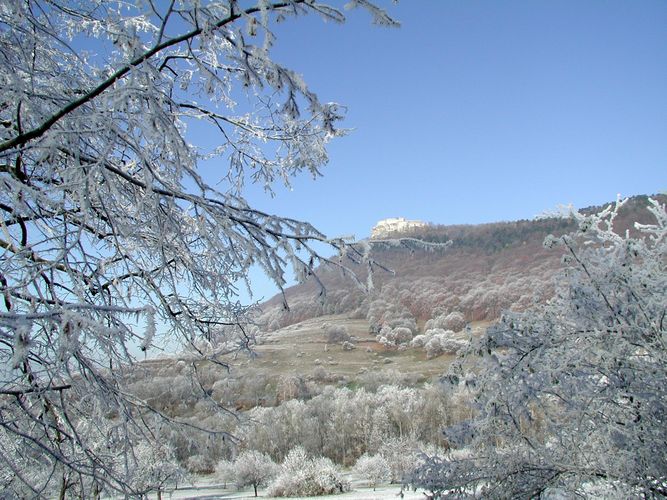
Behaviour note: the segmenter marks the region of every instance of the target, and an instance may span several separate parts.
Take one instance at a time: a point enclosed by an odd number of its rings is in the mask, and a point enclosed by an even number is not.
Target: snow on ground
[[[163,500],[171,499],[185,500],[189,499],[212,500],[250,499],[255,497],[252,489],[238,491],[226,489],[214,485],[210,486],[187,487],[170,492],[164,492],[162,495]],[[312,497],[289,497],[290,500],[379,500],[400,499],[400,486],[396,485],[378,487],[374,492],[372,488],[357,488],[353,491],[343,494]],[[420,491],[404,490],[404,500],[425,500],[425,495]],[[266,498],[264,491],[260,490],[257,496]],[[155,495],[149,498],[157,498]]]

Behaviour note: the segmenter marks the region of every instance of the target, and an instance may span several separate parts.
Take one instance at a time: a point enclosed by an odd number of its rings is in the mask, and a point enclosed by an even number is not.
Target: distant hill
[[[447,249],[431,251],[378,245],[373,247],[372,257],[392,270],[394,274],[378,271],[374,274],[375,290],[368,296],[348,277],[342,275],[338,270],[323,266],[316,272],[326,289],[326,294],[321,298],[319,285],[313,279],[285,290],[289,310],[284,309],[282,296],[277,296],[263,304],[260,321],[266,329],[273,330],[308,319],[330,314],[344,314],[351,318],[368,318],[371,328],[392,318],[416,325],[416,329],[427,320],[458,311],[469,321],[495,320],[504,309],[522,310],[536,302],[541,302],[552,296],[554,290],[553,277],[560,268],[561,253],[543,248],[543,240],[549,234],[559,235],[576,230],[574,220],[561,218],[542,218],[534,220],[524,220],[473,225],[424,225],[393,232],[392,238],[407,237],[429,242],[452,242]],[[618,232],[632,231],[634,222],[650,223],[650,215],[645,209],[648,196],[635,196],[628,201],[616,222]],[[605,207],[588,207],[581,211],[588,213],[596,212]],[[362,268],[355,270],[365,280],[365,272]],[[655,195],[663,204],[667,198],[663,195]]]

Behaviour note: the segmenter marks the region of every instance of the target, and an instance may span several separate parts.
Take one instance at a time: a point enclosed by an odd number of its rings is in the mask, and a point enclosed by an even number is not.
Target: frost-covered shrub
[[[391,339],[391,334],[392,330],[389,326],[384,326],[376,336],[377,342],[387,347],[395,346]]]
[[[388,326],[384,326],[376,337],[378,342],[388,347],[396,347],[405,344],[405,345],[409,344],[412,339],[413,331],[406,327],[402,327],[392,328]]]
[[[466,321],[464,316],[461,312],[455,311],[448,314],[442,314],[434,318],[427,321],[424,328],[426,330],[438,328],[446,330],[450,330],[454,332],[458,332],[464,329],[466,325]]]
[[[406,327],[397,327],[392,330],[392,339],[397,345],[406,343],[410,342],[413,336],[413,333],[411,329]]]
[[[455,311],[446,316],[443,323],[443,328],[449,330],[456,332],[462,331],[466,325],[466,321],[464,316],[461,312]]]
[[[321,367],[321,361],[315,368],[312,373],[312,379],[320,382],[324,382],[330,379],[330,374],[322,365]],[[315,360],[318,361],[320,360]]]
[[[459,338],[453,337],[454,332],[450,331],[446,331],[443,333],[438,333],[428,336],[429,337],[424,346],[428,359],[436,357],[442,354],[454,354],[467,345],[467,341]]]
[[[395,328],[400,327],[404,327],[410,329],[413,334],[418,331],[416,321],[412,313],[404,307],[398,304],[380,299],[376,299],[370,304],[367,316],[369,323],[371,332],[379,333],[383,327]]]
[[[324,326],[325,333],[327,338],[327,342],[333,344],[341,343],[350,340],[350,336],[347,327],[343,325],[326,323]]]
[[[357,461],[354,467],[354,472],[369,482],[370,485],[375,489],[377,485],[389,481],[391,477],[390,469],[388,461],[381,455],[373,455],[363,454]]]
[[[344,351],[350,351],[356,349],[356,345],[353,343],[348,341],[344,341],[346,342],[343,342],[342,347]]]
[[[442,354],[452,354],[457,352],[468,344],[468,341],[457,336],[453,331],[440,328],[433,328],[426,331],[423,335],[419,335],[414,338],[410,344],[412,347],[423,348],[426,352],[428,358],[436,357]]]
[[[273,483],[269,486],[268,495],[277,497],[296,496],[310,496],[329,495],[349,491],[350,487],[349,483],[342,475],[339,469],[329,458],[310,458],[302,447],[296,447],[290,451],[283,462],[279,473]]]
[[[421,334],[416,336],[415,336],[410,343],[411,348],[412,347],[424,347],[425,343],[427,342],[429,338],[427,335]]]
[[[399,327],[409,329],[413,335],[415,333],[418,331],[416,323],[415,318],[411,316],[392,317],[388,318],[384,323],[394,329]]]

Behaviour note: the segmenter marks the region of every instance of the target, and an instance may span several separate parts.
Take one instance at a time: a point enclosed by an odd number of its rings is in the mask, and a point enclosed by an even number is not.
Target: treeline
[[[536,239],[542,240],[547,234],[560,235],[576,229],[576,225],[572,219],[556,218],[548,218],[536,220],[523,220],[488,224],[455,226],[434,225],[423,228],[423,232],[419,234],[420,239],[431,242],[446,242],[452,240],[452,249],[470,249],[492,253],[517,245],[525,244]]]
[[[377,454],[387,442],[396,441],[446,446],[441,430],[443,426],[455,419],[457,410],[439,387],[428,385],[419,389],[390,385],[381,387],[376,391],[358,389],[326,387],[322,393],[308,401],[293,399],[271,408],[255,407],[244,416],[248,420],[240,428],[243,447],[266,453],[279,463],[296,444],[303,446],[311,455],[326,457],[341,465],[351,465],[364,454]]]
[[[425,241],[443,243],[451,241],[452,248],[465,248],[477,251],[494,252],[499,251],[515,244],[522,244],[536,238],[540,239],[549,234],[561,234],[575,230],[576,226],[572,218],[546,217],[540,219],[511,221],[477,224],[466,224],[454,225],[432,224],[399,232],[393,233],[392,237],[399,238],[406,237],[419,239]]]
[[[327,458],[340,465],[352,465],[364,454],[389,453],[383,447],[389,442],[399,442],[412,448],[429,445],[441,447],[446,445],[441,431],[443,424],[461,420],[464,405],[434,385],[419,386],[421,380],[390,370],[372,371],[361,375],[352,383],[343,378],[314,373],[310,375],[288,374],[282,376],[268,375],[249,367],[243,367],[236,377],[222,368],[211,363],[196,367],[184,362],[164,362],[136,375],[126,388],[166,417],[185,424],[180,426],[160,425],[155,429],[164,444],[172,450],[174,458],[183,468],[195,473],[212,473],[221,460],[232,460],[241,450],[253,450],[266,454],[279,464],[295,445],[302,446],[311,456]],[[220,431],[221,435],[199,432],[197,427]]]

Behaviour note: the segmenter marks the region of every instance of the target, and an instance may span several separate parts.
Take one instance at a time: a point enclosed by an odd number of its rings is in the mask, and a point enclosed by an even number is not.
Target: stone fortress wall
[[[371,239],[380,239],[391,235],[391,233],[404,231],[416,228],[423,227],[427,225],[425,222],[417,220],[407,220],[401,216],[397,218],[388,218],[380,221],[371,229]]]

